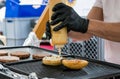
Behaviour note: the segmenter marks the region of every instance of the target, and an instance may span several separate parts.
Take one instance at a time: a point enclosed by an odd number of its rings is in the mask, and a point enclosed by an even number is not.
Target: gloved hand
[[[30,32],[30,33],[27,39],[24,41],[23,46],[35,46],[39,47],[40,45],[40,41],[37,37],[34,32]]]
[[[47,21],[46,26],[46,31],[45,32],[47,41],[48,40],[50,40],[51,47],[52,46],[53,46],[51,38],[52,36],[51,32],[50,23],[51,22]]]
[[[46,24],[46,29],[45,33],[46,35],[46,39],[50,40],[51,38],[51,33],[50,22],[48,20]]]
[[[56,27],[52,30],[57,31],[64,27],[67,27],[67,30],[71,31],[70,30],[77,32],[86,33],[88,29],[89,20],[87,19],[82,18],[75,12],[73,8],[62,3],[59,3],[57,4],[53,7],[53,12],[54,12],[51,18],[51,20],[52,20],[50,24],[53,25],[58,24],[56,23],[62,22],[60,24],[56,26]]]
[[[46,29],[45,33],[46,35],[46,39],[50,40],[52,36],[51,31],[50,22],[48,20],[46,24]]]

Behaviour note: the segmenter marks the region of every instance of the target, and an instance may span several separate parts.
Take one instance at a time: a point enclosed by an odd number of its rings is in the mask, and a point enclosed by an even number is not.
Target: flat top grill
[[[120,70],[119,66],[118,68],[116,67],[115,69],[115,67],[104,64],[104,62],[96,62],[87,60],[89,61],[89,62],[88,66],[82,69],[78,70],[71,70],[61,65],[62,66],[47,66],[42,64],[41,60],[31,60],[29,61],[20,62],[14,63],[5,64],[14,71],[16,71],[16,72],[28,75],[29,73],[36,72],[36,73],[40,79],[45,77],[59,79],[101,79],[106,78],[117,75],[120,75]]]
[[[80,70],[71,70],[63,66],[64,65],[58,66],[47,66],[42,64],[41,60],[35,60],[31,59],[23,61],[11,63],[5,63],[4,65],[9,68],[13,71],[15,71],[15,72],[27,75],[32,72],[36,72],[37,76],[38,74],[39,79],[46,77],[50,78],[61,79],[100,79],[109,78],[114,76],[118,76],[119,75],[120,77],[120,65],[118,65],[111,63],[106,62],[92,59],[88,59],[83,57],[75,56],[67,56],[65,57],[84,59],[89,61],[89,62],[88,66]],[[23,49],[25,50],[33,53],[41,51],[43,54],[43,52],[47,53],[51,53],[51,52],[55,53],[56,52],[41,49],[39,48],[26,46],[26,47],[5,48],[7,50],[23,50]],[[2,49],[4,49],[3,47]]]

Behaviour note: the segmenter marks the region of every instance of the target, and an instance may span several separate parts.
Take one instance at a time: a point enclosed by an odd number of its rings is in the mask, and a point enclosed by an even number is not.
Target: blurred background
[[[7,46],[17,46],[22,45],[24,41],[27,37],[29,33],[34,27],[34,26],[41,15],[44,9],[48,3],[48,0],[0,0],[0,34],[4,36],[5,37],[0,37],[4,39],[2,42]],[[74,8],[77,12],[78,14],[82,16],[86,16],[88,13],[90,9],[94,3],[95,0],[91,0],[91,3],[89,0],[77,0],[76,5],[75,4]],[[43,35],[43,39],[45,36],[46,35]],[[81,5],[82,7],[79,6]],[[89,3],[87,2],[89,1]]]
[[[32,30],[40,17],[46,6],[47,5],[49,4],[48,0],[0,0],[0,34],[0,45],[3,46],[11,47],[12,46],[22,46],[25,40],[28,36],[29,34]],[[86,41],[82,41],[72,42],[72,40],[71,39],[67,39],[69,40],[68,44],[66,44],[62,50],[62,52],[64,52],[68,54],[81,55],[85,57],[93,58],[98,59],[104,60],[103,49],[104,51],[103,43],[104,43],[102,39],[97,37],[92,37],[90,40]],[[73,7],[78,14],[83,17],[86,17],[89,11],[92,7],[95,1],[96,0],[90,0],[92,1],[86,0],[76,0],[76,4]],[[41,40],[40,40],[41,42],[39,47],[44,48],[50,50],[56,50],[55,47],[51,46],[50,41],[51,40],[46,40],[46,37],[44,33],[43,36]]]

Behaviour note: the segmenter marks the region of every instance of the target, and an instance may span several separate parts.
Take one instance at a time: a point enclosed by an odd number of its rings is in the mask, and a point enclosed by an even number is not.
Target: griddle
[[[69,58],[73,58],[84,59],[88,61],[89,61],[89,62],[88,66],[82,69],[78,70],[72,70],[65,67],[63,65],[59,66],[47,66],[42,64],[41,59],[39,60],[35,60],[31,59],[23,61],[16,62],[12,63],[5,63],[4,65],[13,71],[21,74],[28,75],[32,72],[36,72],[36,73],[39,78],[40,79],[45,77],[59,79],[103,79],[112,77],[116,76],[120,76],[120,65],[115,64],[106,62],[93,59],[90,59],[78,56],[67,55],[63,55],[64,57]],[[5,48],[1,48],[3,49],[12,50],[10,49],[14,50],[18,50],[16,49],[20,50],[24,49],[24,50],[26,49],[33,52],[33,51],[36,52],[41,51],[47,53],[45,52],[50,53],[56,54],[54,53],[57,53],[55,51],[51,51],[44,49],[39,48],[31,46],[24,46],[26,47],[21,47]]]

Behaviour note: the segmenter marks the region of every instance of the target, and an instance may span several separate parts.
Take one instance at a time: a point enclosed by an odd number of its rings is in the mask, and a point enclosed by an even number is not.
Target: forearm
[[[87,33],[84,34],[79,32],[70,31],[68,34],[69,37],[74,39],[75,40],[83,41],[88,40],[90,39],[92,35],[91,35]]]
[[[120,42],[120,23],[108,23],[101,21],[90,19],[88,29],[88,33],[92,34],[99,37],[113,41]]]

